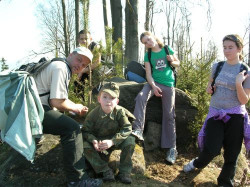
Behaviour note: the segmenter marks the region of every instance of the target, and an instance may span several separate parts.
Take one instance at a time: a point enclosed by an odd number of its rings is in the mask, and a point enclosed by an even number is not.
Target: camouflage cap
[[[119,93],[120,93],[119,87],[116,83],[112,82],[109,82],[104,85],[103,86],[101,89],[101,92],[105,92],[110,94],[112,97],[116,97],[117,98],[119,97]]]

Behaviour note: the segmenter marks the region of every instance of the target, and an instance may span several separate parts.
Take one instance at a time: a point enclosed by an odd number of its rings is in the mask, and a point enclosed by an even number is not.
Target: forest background
[[[77,46],[77,33],[83,28],[90,31],[95,41],[99,42],[101,47],[99,51],[105,59],[100,67],[102,71],[102,66],[115,67],[113,72],[107,76],[103,74],[97,75],[93,74],[92,80],[87,82],[88,88],[85,93],[85,102],[74,91],[74,86],[71,82],[70,91],[70,97],[73,101],[83,103],[89,106],[90,110],[96,105],[96,97],[92,98],[91,90],[100,82],[112,77],[124,77],[123,72],[127,63],[133,60],[143,63],[143,59],[145,50],[138,37],[143,31],[148,30],[152,32],[175,50],[181,62],[178,72],[177,88],[183,90],[192,100],[193,104],[198,110],[196,118],[189,126],[195,143],[197,135],[207,113],[210,97],[205,90],[213,62],[224,60],[222,49],[222,38],[227,34],[236,33],[244,38],[244,61],[249,64],[250,59],[249,55],[250,23],[250,0],[238,0],[237,2],[228,0],[133,0],[29,0],[22,1],[17,0],[0,0],[0,71],[18,68],[22,63],[36,62],[42,57],[52,58],[56,56],[65,57]],[[158,180],[165,179],[164,187],[172,181],[180,180],[188,184],[193,178],[182,173],[183,162],[187,162],[186,158],[193,157],[193,155],[179,155],[177,164],[173,167],[168,166],[160,159],[163,153],[155,151],[155,155],[147,154],[147,158],[152,157],[153,162],[148,164],[147,169],[148,175]],[[41,169],[41,175],[46,175],[37,180],[52,177],[51,173],[47,171],[43,173],[41,168],[50,160],[46,157],[39,165],[39,158],[36,167]],[[221,168],[217,166],[210,166],[208,171],[200,176],[205,180],[210,180],[210,173],[219,172]],[[0,143],[0,160],[5,160],[8,148],[6,144]],[[149,183],[148,179],[142,176],[137,184]],[[15,176],[10,171],[9,175],[20,182],[19,175]],[[23,173],[28,171],[20,167],[20,175],[23,179]],[[207,184],[213,187],[217,177],[213,176],[213,185]],[[52,151],[51,158],[55,158],[56,153]],[[35,172],[31,171],[31,175],[36,177]],[[204,186],[204,182],[200,182],[200,186]],[[44,157],[38,153],[37,157]],[[61,174],[60,167],[57,172]],[[155,181],[151,186],[156,186]],[[180,173],[179,178],[175,175]],[[53,172],[55,167],[52,164]],[[49,180],[48,184],[53,185]],[[243,167],[247,167],[244,162]]]
[[[222,46],[214,41],[216,37],[208,34],[214,30],[213,23],[215,23],[217,35],[224,37],[219,34],[221,29],[225,27],[230,28],[226,34],[231,34],[238,26],[237,21],[242,22],[242,27],[239,34],[244,38],[244,45],[245,63],[250,63],[249,43],[250,27],[250,14],[245,5],[247,1],[241,0],[234,4],[228,1],[224,1],[223,9],[219,10],[214,18],[213,12],[216,8],[215,0],[199,0],[195,1],[187,0],[147,0],[143,1],[135,0],[98,0],[59,0],[47,1],[33,0],[31,5],[35,7],[31,23],[29,19],[20,20],[20,24],[14,25],[10,22],[4,25],[0,35],[1,40],[5,41],[4,38],[9,38],[13,46],[19,46],[20,52],[27,39],[18,33],[23,27],[27,27],[31,24],[36,24],[40,30],[38,38],[34,38],[27,55],[17,60],[10,60],[6,57],[0,54],[1,71],[15,68],[26,62],[37,61],[44,56],[51,58],[55,57],[65,57],[78,45],[77,40],[79,30],[86,29],[91,32],[95,41],[95,36],[99,35],[97,41],[101,44],[100,52],[104,58],[104,65],[115,67],[113,73],[108,77],[103,75],[99,76],[93,75],[92,79],[88,83],[90,91],[85,93],[88,99],[83,102],[90,107],[95,103],[95,99],[92,100],[91,90],[100,82],[106,79],[114,76],[123,77],[123,72],[127,63],[133,60],[143,63],[144,52],[145,50],[138,37],[143,30],[148,30],[152,32],[175,50],[181,62],[181,66],[178,70],[178,78],[177,87],[187,93],[193,100],[193,105],[198,108],[198,113],[191,127],[195,139],[198,130],[199,130],[207,112],[210,98],[205,92],[205,90],[212,64],[215,61],[224,60],[222,53]],[[9,0],[1,0],[0,4],[1,13],[2,15],[5,11],[21,1]],[[11,59],[19,50],[3,47],[1,43],[1,51],[11,51]],[[235,21],[230,17],[237,17],[241,12],[246,12],[247,17],[243,17],[239,20]],[[79,100],[78,96],[74,94],[72,85],[71,90],[71,98],[74,100]],[[14,15],[7,15],[5,18],[1,15],[1,20],[6,23],[7,18]],[[223,16],[223,21],[217,22],[215,21]],[[39,40],[39,48],[33,47]]]

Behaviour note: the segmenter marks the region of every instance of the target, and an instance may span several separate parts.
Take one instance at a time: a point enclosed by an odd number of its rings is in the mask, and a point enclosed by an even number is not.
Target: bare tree
[[[248,46],[248,64],[250,67],[250,24],[249,22],[248,30],[249,34],[249,38],[247,39],[249,39]],[[250,18],[249,21],[250,23]]]
[[[144,27],[146,31],[152,31],[153,29],[152,25],[153,21],[153,17],[154,11],[155,0],[146,0],[146,9],[145,20]]]
[[[63,19],[63,26],[64,34],[65,42],[64,40],[65,48],[65,55],[68,56],[69,54],[69,45],[68,40],[69,42],[68,35],[68,31],[67,33],[68,28],[67,21],[66,9],[65,2],[64,0],[61,0],[62,5]]]
[[[83,7],[84,21],[84,29],[87,33],[89,29],[89,0],[82,0]],[[88,101],[88,105],[89,107],[92,102],[92,88],[93,90],[92,81],[92,69],[91,71],[92,64],[92,60],[91,62],[88,67],[89,67],[89,86]],[[90,43],[86,43],[86,46],[90,45],[88,44]]]
[[[110,2],[111,6],[112,22],[113,31],[113,35],[112,37],[115,42],[118,41],[119,38],[122,38],[122,9],[121,0],[113,0],[111,1]]]
[[[149,31],[149,26],[150,14],[150,10],[149,12],[150,8],[149,10],[150,6],[150,2],[152,2],[150,0],[146,0],[146,9],[145,20],[144,27],[146,31]]]
[[[79,0],[75,0],[75,42],[77,47],[79,45],[78,38],[79,38],[78,34],[80,30],[79,27],[80,18],[78,17],[80,17],[79,14]]]
[[[250,29],[249,31],[249,44],[248,57],[248,65],[250,65]]]
[[[133,61],[131,60],[138,61],[138,48],[139,44],[138,39],[138,0],[126,0],[126,4],[125,13],[126,17],[125,28],[126,43],[125,52],[125,60],[128,62]]]
[[[6,63],[6,61],[3,57],[0,62],[1,64],[1,71],[8,70],[9,68],[9,67]]]
[[[39,4],[37,8],[37,15],[39,19],[39,24],[41,28],[41,32],[43,37],[42,43],[43,47],[43,51],[41,52],[34,52],[35,57],[36,56],[40,54],[53,53],[55,57],[62,56],[66,56],[65,41],[66,41],[64,31],[64,24],[62,12],[62,4],[57,1],[50,1],[46,6],[43,4]],[[67,28],[66,32],[68,36],[68,53],[72,47],[76,46],[75,45],[75,26],[74,21],[75,23],[74,14],[73,1],[68,1],[65,8],[67,12],[66,13]]]
[[[81,0],[83,7],[83,11],[84,21],[84,25],[83,23],[84,27],[84,30],[88,31],[89,29],[89,0]]]
[[[105,0],[103,0],[103,13],[104,23],[104,27],[108,27],[108,23],[107,10],[107,1]]]

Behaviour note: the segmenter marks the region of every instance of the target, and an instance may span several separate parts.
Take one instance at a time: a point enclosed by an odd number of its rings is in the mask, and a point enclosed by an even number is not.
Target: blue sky
[[[28,58],[32,50],[36,51],[40,51],[41,34],[38,25],[38,21],[35,15],[36,8],[36,4],[43,1],[41,0],[2,0],[0,3],[0,23],[1,27],[0,32],[0,58],[4,57],[9,65],[11,69],[16,67],[25,62],[31,60],[35,61],[38,59],[30,59]],[[222,51],[221,42],[222,39],[226,34],[239,33],[242,37],[250,21],[250,0],[210,0],[212,8],[212,27],[210,33],[207,32],[206,21],[206,14],[202,8],[197,8],[193,10],[192,31],[192,35],[197,44],[196,47],[199,47],[200,36],[205,42],[212,40],[218,45],[218,49]],[[104,37],[103,31],[101,0],[90,0],[90,30],[95,40],[99,41]],[[140,17],[140,22],[139,33],[143,31],[144,15]],[[161,35],[162,28],[160,26],[165,24],[154,24],[157,25],[156,34]],[[139,11],[144,11],[145,5],[141,6]]]

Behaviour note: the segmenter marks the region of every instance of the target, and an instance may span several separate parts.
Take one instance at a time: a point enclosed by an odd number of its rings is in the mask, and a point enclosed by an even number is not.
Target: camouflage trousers
[[[129,173],[130,175],[132,168],[132,156],[134,151],[135,145],[135,138],[132,136],[130,136],[126,139],[120,144],[116,146],[113,146],[107,150],[107,153],[109,154],[106,155],[103,153],[96,151],[92,145],[91,148],[84,148],[84,153],[86,158],[89,162],[93,168],[96,173],[101,173],[106,171],[109,170],[108,161],[111,154],[113,150],[121,150],[120,160],[119,171],[121,173]]]

